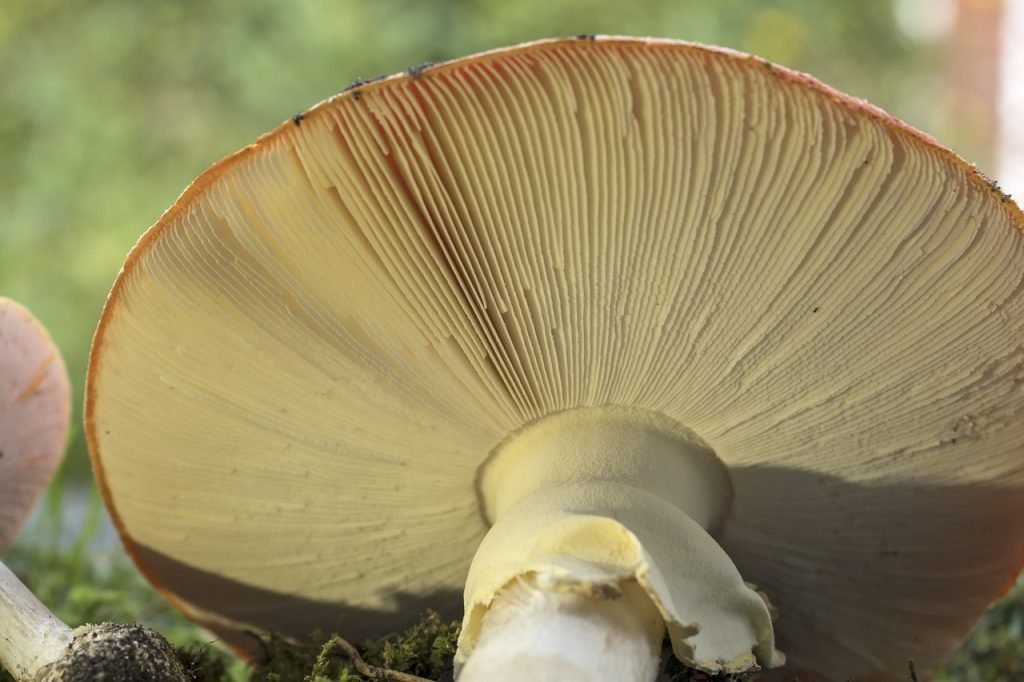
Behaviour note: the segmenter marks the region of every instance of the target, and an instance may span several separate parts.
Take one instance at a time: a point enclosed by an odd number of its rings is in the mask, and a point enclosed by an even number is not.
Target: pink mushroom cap
[[[0,297],[0,552],[10,546],[52,477],[62,458],[70,421],[70,385],[66,369],[59,351],[43,326],[24,308],[10,299]]]

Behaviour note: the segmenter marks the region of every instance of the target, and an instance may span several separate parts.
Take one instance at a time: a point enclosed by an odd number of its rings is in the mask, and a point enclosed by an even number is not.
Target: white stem
[[[627,584],[621,593],[599,597],[576,592],[554,591],[555,585],[541,586],[544,577],[519,578],[499,593],[484,619],[477,646],[458,674],[458,682],[512,682],[522,680],[537,682],[600,682],[608,680],[653,681],[658,674],[664,626],[661,616],[644,592],[634,583]]]
[[[0,561],[0,665],[18,680],[30,680],[39,669],[62,658],[73,640],[72,630],[47,609],[4,564]]]

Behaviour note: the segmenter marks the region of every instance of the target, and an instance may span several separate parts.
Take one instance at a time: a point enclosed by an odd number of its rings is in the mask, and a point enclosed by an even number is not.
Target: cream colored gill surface
[[[70,419],[70,388],[67,373],[59,351],[41,324],[22,306],[0,295],[0,552],[9,546],[41,496],[62,458]]]
[[[779,646],[794,658],[828,666],[827,649],[859,679],[883,679],[907,653],[882,641],[914,642],[920,667],[938,661],[1021,561],[1024,531],[1007,520],[1024,513],[1021,235],[1012,211],[958,162],[888,121],[748,58],[678,44],[601,40],[548,43],[457,62],[340,95],[216,170],[143,240],[115,289],[94,353],[89,413],[94,455],[127,540],[210,574],[319,602],[393,608],[396,593],[458,587],[484,530],[472,488],[477,466],[503,437],[529,421],[566,408],[612,404],[661,412],[696,432],[732,470],[736,503],[720,538],[744,577],[768,591],[783,613]],[[154,579],[197,606],[214,610],[194,581],[142,559]],[[927,622],[919,610],[951,595],[970,607]],[[897,522],[880,504],[899,501]],[[803,590],[810,572],[820,590]]]

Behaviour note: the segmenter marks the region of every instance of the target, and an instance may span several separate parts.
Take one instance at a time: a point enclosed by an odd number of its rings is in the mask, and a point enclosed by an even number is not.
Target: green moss
[[[1024,575],[1022,575],[1014,589],[982,618],[970,637],[935,678],[935,682],[1007,682],[1024,679]]]
[[[437,680],[451,679],[453,675],[452,660],[456,650],[460,627],[459,623],[443,621],[439,615],[429,611],[421,621],[398,637],[367,643],[364,657],[370,664]]]
[[[361,659],[368,665],[380,670],[402,673],[431,680],[449,681],[453,679],[452,660],[455,652],[459,630],[458,622],[446,622],[435,612],[427,612],[418,623],[399,635],[366,642],[356,648]],[[274,635],[263,640],[269,655],[267,662],[251,669],[252,682],[283,682],[287,680],[305,680],[309,682],[322,682],[339,680],[343,682],[369,682],[369,678],[359,673],[353,662],[344,652],[342,643],[330,636],[319,637],[323,644],[316,646],[305,646],[287,643]]]
[[[63,621],[72,625],[103,622],[124,623],[140,622],[158,630],[177,647],[202,646],[210,641],[209,635],[170,608],[124,559],[120,553],[94,554],[87,558],[53,547],[31,546],[17,546],[2,560],[19,576],[29,589]]]
[[[321,646],[301,646],[291,645],[273,637],[265,641],[272,658],[268,662],[252,671],[252,682],[283,682],[287,680],[303,680],[307,682],[371,682],[375,679],[409,679],[385,676],[392,673],[402,673],[424,679],[451,682],[453,678],[452,660],[455,653],[459,631],[459,622],[445,622],[437,613],[427,612],[419,622],[400,635],[363,643],[357,652],[366,663],[380,670],[380,677],[361,675],[348,657],[344,655],[336,640],[327,637]],[[751,682],[757,674],[735,675],[711,675],[687,668],[674,658],[666,643],[665,662],[659,682]]]

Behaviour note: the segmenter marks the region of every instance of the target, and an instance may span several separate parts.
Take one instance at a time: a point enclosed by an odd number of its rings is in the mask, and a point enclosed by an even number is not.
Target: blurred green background
[[[360,78],[400,71],[410,66],[542,37],[588,33],[654,35],[730,46],[809,73],[844,91],[869,100],[941,140],[994,176],[996,87],[991,71],[1001,3],[996,0],[863,0],[840,2],[811,0],[189,0],[1,0],[0,5],[0,293],[24,303],[47,325],[65,356],[75,390],[75,425],[62,482],[92,485],[81,423],[82,391],[91,336],[109,288],[132,244],[201,170],[298,112]],[[1022,610],[1011,608],[1019,642]]]

